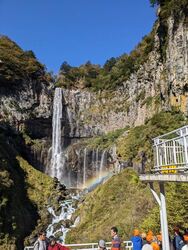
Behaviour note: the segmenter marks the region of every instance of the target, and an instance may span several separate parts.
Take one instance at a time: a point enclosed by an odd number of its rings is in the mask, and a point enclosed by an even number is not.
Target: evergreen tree
[[[68,73],[71,69],[72,68],[65,60],[60,67],[60,69],[61,73],[65,73],[64,74]]]

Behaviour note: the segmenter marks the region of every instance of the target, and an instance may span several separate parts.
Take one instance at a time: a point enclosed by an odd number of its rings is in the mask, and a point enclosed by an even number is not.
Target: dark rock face
[[[25,139],[26,144],[25,151],[25,155],[29,162],[42,171],[47,163],[47,159],[48,151],[51,145],[52,123],[51,125],[52,109],[52,85],[48,82],[35,79],[28,79],[23,81],[19,84],[10,86],[5,86],[0,83],[0,120],[9,124],[17,132],[22,134]]]
[[[1,120],[7,121],[11,124],[17,129],[22,129],[23,123],[29,119],[34,118],[47,118],[51,117],[51,105],[52,97],[50,91],[51,86],[47,83],[45,83],[31,79],[30,81],[26,82],[20,86],[15,88],[16,87],[10,88],[0,88],[0,92],[1,100],[0,104],[1,116]]]
[[[50,134],[51,136],[52,131],[51,128],[52,124],[51,117],[47,118],[38,118],[26,120],[25,124],[24,122],[25,131],[31,138],[32,139],[39,139],[48,138]]]
[[[36,222],[39,217],[36,206],[29,200],[27,193],[27,189],[25,181],[25,173],[20,167],[16,159],[17,151],[15,144],[15,140],[21,145],[22,143],[18,135],[13,132],[10,128],[5,125],[1,124],[0,129],[1,142],[0,143],[0,204],[1,208],[0,221],[0,245],[4,245],[4,249],[6,249],[6,244],[12,245],[12,249],[23,249],[23,239],[35,228]],[[13,237],[7,243],[4,239],[7,237]]]
[[[26,147],[26,156],[28,160],[31,164],[37,168],[42,171],[44,171],[45,167],[49,164],[50,160],[50,156],[49,152],[51,145],[51,136],[52,130],[51,117],[49,118],[39,118],[28,120],[24,123],[25,132],[31,139],[31,140]]]

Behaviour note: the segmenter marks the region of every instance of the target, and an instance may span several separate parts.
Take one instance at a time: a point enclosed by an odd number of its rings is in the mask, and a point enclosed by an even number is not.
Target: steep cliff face
[[[43,170],[43,166],[46,162],[42,155],[47,155],[48,150],[50,146],[50,139],[49,135],[51,135],[51,109],[48,107],[51,107],[51,94],[47,84],[42,83],[32,79],[28,82],[24,82],[19,89],[9,88],[4,89],[0,88],[0,96],[1,100],[0,105],[1,118],[1,122],[7,123],[11,125],[15,130],[23,134],[26,139],[27,148],[26,152],[28,155],[28,157],[35,166]]]
[[[135,73],[131,74],[128,80],[122,82],[120,87],[113,91],[108,90],[95,92],[88,89],[64,89],[64,98],[70,126],[69,137],[88,137],[100,134],[130,125],[130,126],[142,124],[155,113],[161,110],[170,110],[175,107],[187,115],[188,105],[187,95],[188,71],[188,25],[186,16],[183,13],[178,23],[172,15],[167,19],[166,44],[162,44],[162,26],[159,18],[154,27],[154,43],[153,50],[149,53],[147,61],[141,65]]]
[[[168,46],[166,52],[166,63],[167,79],[170,92],[170,105],[179,107],[181,111],[187,115],[188,109],[188,98],[187,100],[188,94],[188,27],[187,16],[183,16],[183,17],[179,23],[178,28],[175,20],[171,17],[169,18],[168,23]]]
[[[49,74],[45,71],[44,66],[38,62],[32,51],[24,51],[16,44],[7,37],[2,36],[0,39],[0,123],[7,123],[19,133],[21,133],[25,139],[26,147],[26,153],[29,161],[42,170],[46,162],[44,155],[46,156],[50,146],[51,124],[51,120],[52,112],[51,108],[52,96],[52,79]]]
[[[21,83],[19,87],[14,86],[10,88],[9,86],[3,87],[0,89],[1,101],[0,105],[1,115],[1,120],[8,122],[12,125],[18,130],[22,130],[24,125],[27,127],[31,128],[27,122],[29,119],[31,120],[43,118],[46,119],[51,116],[51,110],[49,109],[51,101],[51,98],[49,90],[49,84],[38,81],[34,79],[30,79],[22,83]],[[31,124],[34,127],[33,136],[35,132],[35,124]]]

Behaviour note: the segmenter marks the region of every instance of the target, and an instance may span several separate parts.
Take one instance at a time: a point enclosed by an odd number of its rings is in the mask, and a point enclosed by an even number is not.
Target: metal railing
[[[188,125],[183,127],[175,130],[171,132],[158,137],[154,138],[154,169],[151,170],[155,172],[168,173],[177,173],[183,171],[188,170]]]
[[[100,249],[98,247],[98,243],[85,243],[81,244],[66,244],[64,245],[71,249],[76,250],[96,250]],[[122,243],[124,249],[128,250],[132,250],[133,248],[133,246],[132,241],[123,241],[123,245]],[[111,249],[111,242],[106,242],[106,247],[108,250]],[[23,249],[25,250],[32,250],[34,249],[33,246],[28,246]]]

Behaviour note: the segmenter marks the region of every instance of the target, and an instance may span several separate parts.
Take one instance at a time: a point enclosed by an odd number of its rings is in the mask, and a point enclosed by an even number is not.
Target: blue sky
[[[121,54],[130,52],[137,44],[141,40],[143,36],[150,32],[156,18],[155,9],[151,8],[148,0],[0,0],[0,34],[7,35],[25,50],[33,50],[39,60],[47,66],[48,70],[53,70],[56,74],[63,61],[67,61],[70,65],[77,66],[84,63],[89,60],[93,63],[102,64],[111,57],[121,56]]]

